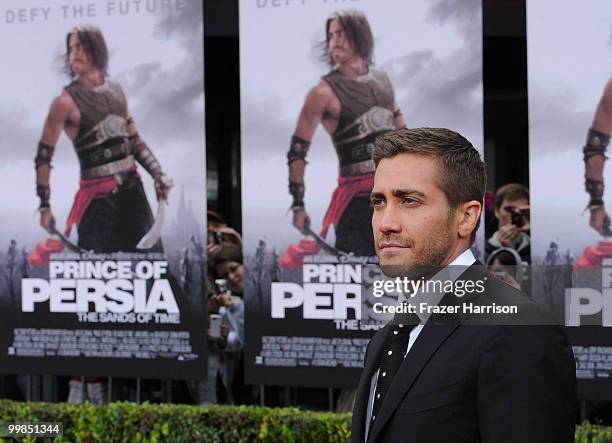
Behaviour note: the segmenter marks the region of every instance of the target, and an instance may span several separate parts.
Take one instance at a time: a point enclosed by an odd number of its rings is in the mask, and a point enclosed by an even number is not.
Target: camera
[[[520,208],[513,208],[508,210],[511,215],[511,224],[519,228],[522,228],[529,223],[530,215],[530,206],[524,206]]]
[[[223,233],[218,231],[215,231],[213,234],[213,240],[215,244],[220,246],[222,247],[224,242]]]
[[[520,228],[523,227],[524,223],[524,216],[521,210],[520,209],[516,209],[512,211],[511,216],[511,223],[516,226]]]
[[[215,294],[223,294],[227,292],[229,288],[228,289],[228,284],[226,279],[217,279],[214,281],[215,289]]]

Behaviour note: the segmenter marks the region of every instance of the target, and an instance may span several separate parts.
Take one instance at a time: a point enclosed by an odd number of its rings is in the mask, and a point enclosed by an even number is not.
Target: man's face
[[[458,240],[454,212],[450,211],[447,199],[444,193],[435,182],[438,172],[437,160],[431,157],[407,153],[381,160],[376,169],[371,199],[373,210],[372,224],[376,251],[383,271],[390,276],[406,274],[409,267],[424,266],[445,266]],[[411,268],[418,273],[419,269]]]
[[[332,19],[329,26],[327,39],[328,41],[328,49],[335,63],[340,64],[352,59],[355,55],[355,51],[353,45],[346,36],[344,28],[338,19]]]
[[[511,223],[512,221],[512,212],[518,209],[528,208],[529,204],[528,199],[524,198],[520,198],[511,200],[507,199],[502,200],[502,203],[500,207],[495,209],[495,215],[498,220],[499,227],[502,227]]]
[[[92,69],[92,65],[90,59],[83,46],[82,46],[77,34],[73,33],[74,34],[70,34],[68,51],[69,53],[69,61],[72,72],[76,75],[81,75],[87,72]]]
[[[234,261],[225,261],[220,263],[216,266],[216,270],[219,277],[227,280],[230,287],[234,292],[242,293],[244,284],[243,281],[244,268],[242,264]]]

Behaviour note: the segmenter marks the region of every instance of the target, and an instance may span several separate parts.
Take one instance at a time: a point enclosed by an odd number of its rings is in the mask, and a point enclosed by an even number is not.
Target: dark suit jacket
[[[490,321],[471,314],[435,315],[428,320],[401,366],[391,385],[375,421],[367,442],[446,443],[481,442],[494,443],[570,443],[574,441],[576,410],[576,385],[574,356],[563,329],[554,325],[524,325],[525,318],[538,323],[550,320],[530,298],[488,275],[484,293],[468,295],[460,298],[448,293],[440,304],[474,303],[480,305],[517,305],[522,316],[521,325],[499,325],[496,319]],[[364,367],[359,384],[353,414],[351,442],[364,442],[366,412],[372,376],[378,368],[379,358],[391,329],[389,324],[376,333],[368,345]],[[486,276],[481,266],[471,266],[459,279],[480,279]],[[508,318],[508,322],[516,321],[514,316]],[[496,324],[482,325],[482,321]]]

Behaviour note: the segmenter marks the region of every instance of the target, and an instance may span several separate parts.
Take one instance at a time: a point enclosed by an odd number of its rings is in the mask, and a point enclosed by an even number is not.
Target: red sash
[[[113,175],[105,177],[92,179],[81,179],[79,183],[79,188],[75,196],[73,204],[67,219],[64,235],[69,236],[73,225],[78,227],[86,210],[93,199],[98,198],[105,198],[116,188],[117,183]],[[38,243],[33,251],[28,258],[28,263],[33,267],[39,267],[48,265],[51,253],[60,252],[65,248],[60,239],[50,237],[44,242]]]
[[[349,177],[338,177],[338,185],[334,191],[331,201],[324,217],[320,234],[325,239],[329,228],[332,224],[335,228],[352,199],[357,196],[369,196],[373,187],[374,173]],[[303,266],[303,256],[316,254],[320,248],[317,242],[313,240],[302,239],[298,244],[290,244],[285,252],[279,260],[279,267],[286,269],[298,269]]]

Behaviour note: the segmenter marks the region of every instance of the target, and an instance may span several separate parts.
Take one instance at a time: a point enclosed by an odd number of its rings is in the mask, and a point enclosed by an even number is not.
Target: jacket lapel
[[[430,358],[438,349],[446,339],[460,324],[460,319],[458,315],[433,315],[424,327],[408,354],[402,363],[392,383],[387,392],[387,397],[381,406],[380,412],[377,416],[371,433],[368,437],[369,442],[375,441],[381,431],[417,378]],[[454,304],[454,294],[448,294],[441,300],[440,305]]]
[[[465,319],[463,315],[457,314],[433,314],[423,329],[408,354],[402,363],[388,391],[386,399],[382,405],[371,432],[368,436],[368,442],[374,442],[384,427],[416,380],[426,364],[443,343],[460,325]],[[377,339],[375,347],[373,338],[369,357],[362,377],[360,381],[355,411],[359,413],[356,423],[353,419],[353,442],[360,442],[365,434],[365,415],[369,394],[370,382],[372,374],[376,370],[380,355],[391,329],[387,325]],[[487,275],[482,263],[477,260],[457,278],[464,280],[472,280],[481,279]],[[476,293],[466,294],[458,300],[453,293],[447,293],[438,305],[458,305],[477,297]],[[355,435],[355,426],[360,427]],[[357,409],[358,405],[362,409]]]
[[[389,331],[389,327],[383,327],[372,339],[369,346],[367,358],[364,364],[364,368],[361,375],[358,387],[353,414],[351,430],[351,442],[363,442],[365,435],[365,425],[366,411],[369,398],[371,377],[377,369],[378,363],[383,346],[387,339]]]

